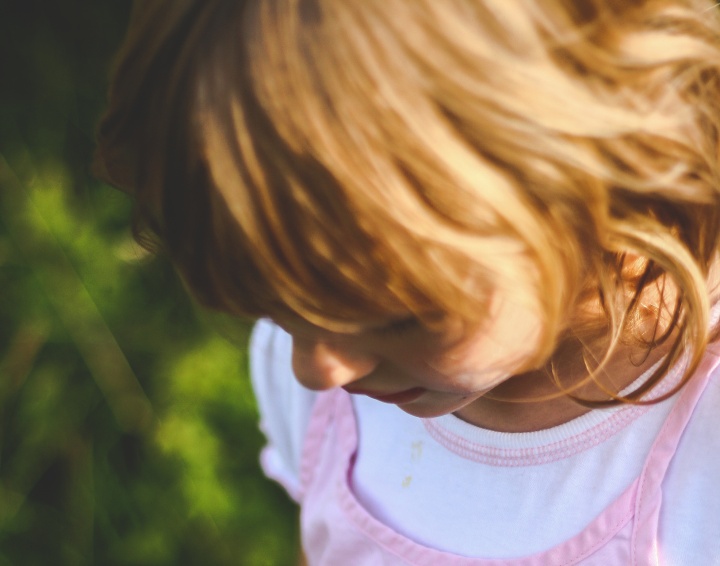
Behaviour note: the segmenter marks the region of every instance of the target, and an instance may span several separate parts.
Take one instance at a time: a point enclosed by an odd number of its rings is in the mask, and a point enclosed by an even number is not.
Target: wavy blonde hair
[[[153,233],[174,260],[194,294],[207,306],[243,316],[298,316],[334,330],[372,318],[415,316],[431,325],[436,312],[478,325],[487,317],[492,299],[499,294],[530,308],[543,321],[543,334],[530,363],[537,366],[547,362],[563,340],[604,338],[609,352],[619,343],[638,342],[650,350],[668,338],[673,342],[660,368],[638,390],[619,400],[636,401],[653,388],[684,350],[691,352],[684,382],[696,367],[709,339],[709,273],[717,254],[720,219],[718,160],[720,121],[720,18],[713,2],[702,0],[310,0],[149,0],[138,3],[112,78],[109,109],[100,124],[97,166],[104,178],[135,195],[139,233]],[[650,334],[639,329],[649,317],[657,322]]]

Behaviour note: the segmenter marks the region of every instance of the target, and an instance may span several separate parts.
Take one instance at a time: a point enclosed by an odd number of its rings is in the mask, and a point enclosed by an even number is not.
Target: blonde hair
[[[720,228],[718,137],[720,122],[720,17],[710,0],[364,0],[360,2],[336,0],[159,0],[138,3],[112,79],[109,108],[99,127],[98,167],[104,177],[135,195],[140,233],[154,233],[174,260],[194,294],[207,306],[245,316],[298,316],[335,330],[361,320],[412,315],[430,324],[437,312],[477,325],[486,317],[497,293],[530,308],[543,322],[542,336],[530,364],[544,364],[566,337],[609,336],[608,349],[623,341],[641,342],[650,350],[671,336],[673,342],[665,361],[644,385],[620,400],[636,401],[653,388],[685,349],[691,353],[683,384],[698,364],[709,339],[709,272],[717,253]],[[659,322],[650,336],[638,330],[649,315]]]

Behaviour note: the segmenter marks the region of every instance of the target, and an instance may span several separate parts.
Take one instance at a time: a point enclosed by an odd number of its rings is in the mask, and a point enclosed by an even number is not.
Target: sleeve
[[[268,320],[260,320],[253,329],[249,344],[251,381],[257,401],[260,415],[260,428],[268,441],[261,454],[260,460],[264,473],[281,484],[295,501],[300,502],[301,487],[299,474],[304,440],[311,413],[317,394],[301,386],[294,377],[291,364],[292,342],[290,335]]]

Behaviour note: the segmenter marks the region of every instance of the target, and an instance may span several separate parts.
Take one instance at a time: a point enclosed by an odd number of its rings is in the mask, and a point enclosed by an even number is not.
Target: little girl
[[[201,303],[234,315],[261,318],[251,340],[252,374],[268,444],[261,459],[265,468],[302,506],[303,547],[311,565],[720,565],[720,384],[715,347],[720,226],[720,10],[706,0],[155,0],[138,3],[112,80],[109,110],[101,123],[98,162],[105,178],[135,195],[139,235],[160,241]]]

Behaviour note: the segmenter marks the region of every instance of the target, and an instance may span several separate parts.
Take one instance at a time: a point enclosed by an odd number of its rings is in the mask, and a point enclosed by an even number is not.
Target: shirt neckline
[[[422,419],[424,427],[432,438],[447,449],[468,460],[496,466],[516,466],[535,465],[552,462],[570,457],[604,442],[650,411],[657,410],[668,411],[674,397],[654,405],[622,405],[605,409],[596,409],[560,425],[537,431],[516,433],[494,431],[475,426],[451,414],[429,419]],[[684,361],[676,364],[652,393],[653,397],[659,397],[671,390],[680,380],[685,365]],[[630,392],[645,380],[659,366],[659,362],[645,372],[621,393]]]

